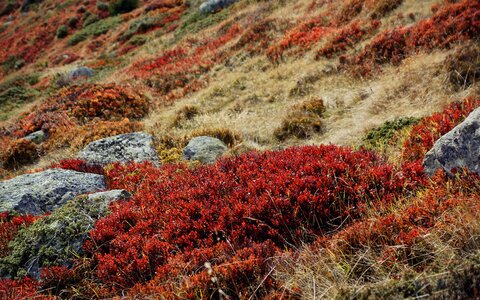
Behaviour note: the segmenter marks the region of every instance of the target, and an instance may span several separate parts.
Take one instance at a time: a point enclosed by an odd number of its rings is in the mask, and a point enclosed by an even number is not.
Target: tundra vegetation
[[[66,1],[54,0],[32,1],[10,0],[0,2],[0,179],[5,179],[54,167],[104,175],[109,189],[127,190],[132,196],[129,200],[113,201],[107,209],[84,195],[47,215],[33,216],[9,212],[0,212],[0,299],[24,299],[161,298],[170,299],[285,299],[456,298],[479,298],[480,262],[480,176],[461,168],[449,176],[440,170],[432,177],[426,176],[421,161],[436,142],[480,106],[480,3],[475,0],[242,0]],[[91,142],[123,133],[145,132],[153,136],[159,164],[143,162],[98,166],[76,158],[79,151]],[[193,137],[216,137],[225,144],[226,154],[213,164],[185,161],[182,151]],[[76,70],[87,70],[88,76],[72,77]],[[31,139],[31,133],[45,136],[41,141]]]

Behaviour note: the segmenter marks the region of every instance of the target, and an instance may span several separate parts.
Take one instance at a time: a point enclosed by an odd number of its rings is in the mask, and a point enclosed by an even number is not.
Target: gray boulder
[[[49,215],[36,221],[30,226],[21,230],[9,246],[11,250],[8,256],[0,258],[0,277],[12,277],[29,275],[35,278],[39,277],[40,269],[45,266],[56,265],[71,266],[72,259],[82,253],[82,247],[90,232],[94,227],[95,221],[107,215],[109,205],[112,201],[128,198],[130,194],[123,190],[115,190],[95,194],[79,196],[69,202]]]
[[[197,160],[203,163],[213,163],[228,150],[227,146],[220,140],[216,138],[206,136],[194,137],[196,138],[191,139],[187,146],[184,148],[183,153],[184,158],[188,160]]]
[[[104,176],[95,174],[83,173],[70,170],[56,169],[49,170],[32,174],[21,175],[12,179],[0,182],[0,212],[9,211],[14,211],[27,214],[38,215],[51,211],[61,206],[74,197],[81,194],[105,190],[106,186]]]
[[[480,108],[476,108],[465,120],[439,139],[434,145],[432,149],[427,153],[424,159],[423,164],[426,173],[431,177],[437,169],[443,169],[449,173],[455,168],[467,168],[471,171],[480,174]]]
[[[89,163],[96,164],[105,165],[116,162],[125,163],[133,161],[136,162],[150,161],[158,165],[160,164],[156,151],[153,145],[153,139],[151,135],[141,132],[118,135],[98,140],[89,144],[78,154],[78,158],[85,160]]]
[[[34,132],[26,136],[25,135],[25,139],[29,140],[35,143],[35,144],[39,144],[46,140],[46,135],[44,131],[43,130],[39,130],[39,131]]]
[[[201,4],[199,9],[202,14],[205,14],[214,13],[224,8],[229,6],[234,3],[238,1],[239,0],[207,0]]]
[[[80,66],[82,67],[78,67],[70,71],[68,74],[69,77],[74,80],[80,78],[88,78],[92,77],[95,73],[93,69],[86,67]]]

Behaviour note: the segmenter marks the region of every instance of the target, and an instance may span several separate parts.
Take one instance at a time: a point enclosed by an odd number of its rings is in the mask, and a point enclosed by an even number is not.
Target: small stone
[[[213,163],[228,150],[228,147],[220,140],[216,138],[204,136],[192,138],[183,151],[184,158],[188,160],[197,160],[203,163]]]
[[[46,135],[44,131],[40,130],[35,132],[34,132],[26,136],[25,135],[25,139],[29,140],[35,143],[35,144],[39,144],[46,140]]]

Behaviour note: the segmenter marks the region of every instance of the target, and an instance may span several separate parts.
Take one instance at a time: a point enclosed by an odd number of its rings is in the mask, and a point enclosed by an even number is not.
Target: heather
[[[460,167],[447,174],[441,170],[432,176],[422,162],[431,148],[479,107],[479,2],[471,0],[262,0],[208,1],[204,0],[6,1],[0,4],[0,195],[7,179],[57,168],[104,176],[108,188],[128,191],[132,198],[109,202],[108,207],[83,195],[40,217],[11,211],[0,212],[0,299],[90,299],[94,298],[227,299],[393,299],[435,297],[443,299],[478,297],[479,264],[478,175]],[[101,165],[78,158],[90,144],[110,137],[98,154],[144,151],[130,147],[131,141],[113,137],[135,133],[149,137],[150,163],[119,160]],[[202,163],[188,146],[196,137],[205,151],[221,150]]]

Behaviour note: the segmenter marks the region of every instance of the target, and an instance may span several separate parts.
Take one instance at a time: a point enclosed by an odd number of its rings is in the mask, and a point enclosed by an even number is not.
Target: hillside
[[[475,0],[155,0],[68,1],[50,0],[0,0],[0,239],[0,299],[90,299],[94,298],[169,299],[402,299],[406,298],[467,299],[480,297],[479,207],[480,195],[476,134],[462,128],[480,105],[480,3]],[[455,151],[428,151],[450,141]],[[444,161],[437,156],[448,153],[468,155]]]

